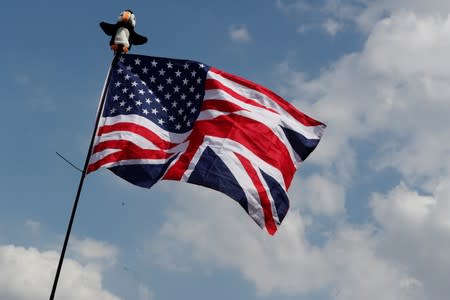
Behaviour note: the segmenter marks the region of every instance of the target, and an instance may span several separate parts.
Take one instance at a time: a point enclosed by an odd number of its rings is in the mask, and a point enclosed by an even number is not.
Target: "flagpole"
[[[54,300],[55,292],[57,287],[58,281],[62,266],[70,235],[78,204],[83,184],[87,173],[87,169],[89,162],[95,139],[97,129],[103,110],[107,92],[107,88],[111,77],[111,70],[112,66],[117,60],[119,55],[115,54],[113,59],[109,68],[108,75],[103,88],[102,93],[97,111],[97,114],[95,124],[83,169],[78,188],[72,210],[65,237],[59,261],[55,275],[52,289],[49,300]]]

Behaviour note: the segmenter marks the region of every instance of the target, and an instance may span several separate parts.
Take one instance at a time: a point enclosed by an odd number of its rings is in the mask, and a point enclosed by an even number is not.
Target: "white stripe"
[[[102,159],[108,155],[113,154],[113,153],[121,151],[120,149],[106,149],[99,152],[95,153],[91,155],[89,164],[93,164]]]
[[[139,135],[132,132],[126,131],[116,131],[101,135],[96,144],[107,141],[128,141],[145,150],[161,150],[167,153],[172,153],[184,151],[187,148],[188,142],[184,142],[166,150],[163,150],[153,143],[145,138]]]
[[[105,164],[100,167],[103,168],[109,168],[117,166],[132,165],[145,165],[143,164],[150,165],[158,165],[167,163],[172,157],[165,159],[141,159],[125,160],[117,161]]]
[[[120,115],[112,117],[102,118],[101,122],[102,126],[105,125],[112,125],[123,122],[126,122],[138,124],[141,126],[145,127],[157,135],[162,139],[168,142],[175,143],[180,143],[186,140],[186,138],[190,135],[191,131],[184,133],[175,133],[167,131],[161,128],[146,118],[138,115],[130,114],[132,115]]]

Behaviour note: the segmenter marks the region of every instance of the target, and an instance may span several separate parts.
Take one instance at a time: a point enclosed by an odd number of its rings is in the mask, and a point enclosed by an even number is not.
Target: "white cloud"
[[[322,25],[324,29],[329,35],[334,36],[338,33],[337,32],[341,30],[342,28],[342,24],[333,19],[327,19]]]
[[[105,264],[110,266],[116,263],[119,251],[117,247],[102,241],[98,241],[90,238],[80,239],[73,237],[71,240],[71,245],[70,250],[73,251],[73,254],[81,259],[91,261],[95,261],[99,263]]]
[[[450,178],[445,178],[436,188],[433,193],[425,195],[420,193],[402,183],[384,196],[377,194],[372,198],[371,203],[376,220],[383,229],[378,238],[384,242],[378,245],[381,253],[390,261],[401,265],[408,270],[419,283],[420,287],[426,292],[428,299],[440,299],[449,293],[448,283],[446,279],[450,277],[450,225],[449,219],[450,211],[450,200],[448,196],[450,189]],[[409,282],[417,287],[419,284]]]
[[[266,294],[276,290],[286,293],[304,292],[312,288],[318,288],[328,282],[328,267],[318,249],[310,245],[305,241],[304,232],[305,223],[296,210],[291,210],[286,217],[279,231],[275,237],[271,237],[257,226],[235,201],[215,192],[199,187],[194,186],[178,185],[174,192],[174,196],[177,200],[175,205],[168,211],[167,220],[161,230],[157,239],[150,242],[153,254],[172,270],[174,265],[184,268],[191,266],[191,264],[239,270],[244,278],[255,284],[259,293]],[[189,199],[185,198],[189,194]]]
[[[244,43],[251,41],[251,36],[246,26],[244,25],[236,26],[238,25],[232,25],[229,30],[230,39],[235,42]]]
[[[154,295],[147,287],[142,284],[139,284],[138,289],[138,300],[150,300],[154,299]]]
[[[301,207],[305,208],[315,215],[334,216],[345,213],[345,190],[343,186],[336,183],[325,177],[314,175],[310,177],[302,179],[299,182],[295,181],[289,192],[291,202],[294,207],[299,203]]]
[[[12,245],[2,245],[0,248],[0,277],[0,299],[17,300],[23,300],[46,299],[50,294],[51,286],[59,257],[59,253],[52,251],[42,252],[34,248],[25,248]],[[56,293],[57,299],[76,300],[86,299],[119,300],[119,298],[106,290],[102,286],[102,274],[96,270],[82,264],[72,259],[65,259],[64,264],[64,270],[61,274]]]
[[[30,219],[25,221],[25,227],[29,229],[30,230],[32,234],[37,234],[39,232],[41,224],[38,222]]]
[[[152,256],[156,255],[158,261],[162,258],[172,266],[176,264],[192,266],[205,266],[209,268],[222,268],[237,271],[247,280],[253,283],[260,294],[265,295],[274,292],[291,295],[303,294],[320,289],[332,290],[330,298],[334,299],[357,300],[363,299],[372,300],[382,299],[403,300],[422,299],[422,282],[391,261],[379,256],[378,249],[379,243],[375,231],[369,228],[357,228],[347,225],[338,225],[330,239],[321,247],[313,246],[306,237],[309,225],[306,220],[312,216],[301,215],[295,208],[289,212],[277,235],[271,237],[257,227],[232,200],[201,188],[184,186],[183,188],[178,187],[174,193],[180,195],[168,213],[167,220],[161,230],[157,239],[150,242],[153,248]],[[187,200],[186,194],[192,195]]]

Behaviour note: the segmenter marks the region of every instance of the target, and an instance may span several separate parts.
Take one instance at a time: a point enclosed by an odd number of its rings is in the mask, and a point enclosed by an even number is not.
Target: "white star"
[[[141,84],[145,86],[146,86],[146,82],[145,81],[141,81]]]
[[[173,65],[170,61],[167,63],[167,68],[170,69],[174,66]]]
[[[145,94],[144,90],[143,89],[139,89],[138,91],[140,95],[141,93],[141,95]]]
[[[153,103],[152,102],[150,98],[146,98],[145,101],[147,104]]]
[[[110,110],[110,114],[114,114],[116,112],[116,108],[114,108]]]
[[[129,105],[126,109],[127,112],[131,111],[132,107],[130,106]]]
[[[177,93],[179,92],[180,88],[177,86],[174,87],[174,92]]]
[[[195,96],[196,99],[198,100],[199,99],[201,95],[197,93]]]
[[[184,111],[181,107],[178,111],[178,114],[181,115],[182,115]]]
[[[149,89],[148,92],[148,93],[153,94],[153,91]]]
[[[137,58],[135,60],[135,64],[138,65],[139,65],[141,61],[139,60],[141,59]]]
[[[161,125],[164,125],[162,124],[166,122],[162,119],[158,119],[158,123]]]
[[[197,110],[195,107],[191,109],[191,113],[195,113]]]
[[[178,103],[175,101],[172,102],[172,106],[173,108],[177,107]]]
[[[148,115],[148,113],[149,113],[147,109],[143,109],[143,113],[146,115]]]
[[[204,64],[200,63],[199,66],[200,68],[204,68],[206,66]]]
[[[113,101],[117,101],[119,98],[119,96],[118,95],[114,95],[113,97]]]
[[[127,74],[124,78],[127,80],[129,80],[130,77],[132,77]]]
[[[128,89],[129,88],[123,88],[122,91],[123,93],[127,93]]]
[[[174,117],[170,115],[169,117],[168,115],[169,121],[173,121],[176,119]]]
[[[162,111],[167,112],[169,110],[165,107],[162,107]]]
[[[115,84],[116,87],[119,87],[121,84],[118,80]]]
[[[196,77],[195,76],[197,72],[195,70],[191,72],[192,77]]]
[[[123,69],[121,68],[120,67],[117,71],[117,73],[122,74],[123,73]]]
[[[188,84],[188,80],[185,78],[183,81],[183,85],[187,85]]]
[[[154,83],[156,79],[153,75],[150,77],[151,84],[152,83]]]
[[[164,76],[165,72],[165,70],[161,69],[159,72],[160,75],[163,76]]]
[[[134,82],[133,81],[131,85],[134,87],[135,87],[139,84],[135,81]]]
[[[135,102],[137,106],[143,105],[141,104],[143,103],[139,100]]]
[[[125,59],[122,55],[119,59],[120,62],[124,63]]]
[[[158,88],[158,91],[162,91],[164,87],[160,84],[157,88]]]
[[[180,124],[176,124],[175,128],[177,129],[175,130],[179,130],[181,127],[181,125]]]
[[[197,84],[200,84],[201,82],[201,78],[198,78],[197,80]]]
[[[158,98],[154,99],[159,103],[162,101]]]
[[[136,96],[132,93],[130,93],[129,96],[130,99],[132,99]]]
[[[158,63],[154,60],[151,62],[152,67],[156,67]]]
[[[189,121],[187,122],[186,123],[187,127],[191,126],[191,122]]]
[[[129,65],[125,68],[129,71],[133,70],[131,69],[133,68]]]
[[[190,107],[192,104],[192,102],[190,101],[186,103],[187,107]]]
[[[145,74],[149,73],[148,72],[148,68],[146,67],[145,67],[142,69],[142,73]]]
[[[181,72],[178,70],[175,72],[176,76],[176,77],[180,77],[181,76]]]
[[[187,63],[185,63],[183,67],[185,68],[183,69],[188,69],[189,68],[189,64]]]
[[[120,107],[123,107],[126,103],[127,102],[124,101],[120,102]]]
[[[181,97],[182,100],[185,100],[187,96],[184,94],[182,94]]]
[[[152,113],[156,115],[158,112],[156,108],[153,108],[152,111]]]
[[[167,84],[172,84],[173,79],[171,79],[170,77],[166,79]]]
[[[168,92],[165,96],[165,99],[170,99],[171,97],[171,96]]]
[[[192,85],[189,89],[191,93],[192,92],[193,93],[195,89]]]

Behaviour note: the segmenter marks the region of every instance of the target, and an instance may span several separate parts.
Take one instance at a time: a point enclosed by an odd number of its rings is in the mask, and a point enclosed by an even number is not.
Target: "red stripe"
[[[92,164],[88,166],[88,173],[92,172],[102,167],[103,165],[124,160],[145,159],[168,159],[173,155],[160,150],[153,150],[143,149],[137,146],[131,142],[122,140],[123,141],[108,141],[102,142],[94,147],[99,151],[106,149],[121,149],[121,151],[112,153],[99,160]]]
[[[215,110],[219,111],[232,113],[233,112],[244,110],[243,108],[233,103],[227,101],[221,100],[207,100],[202,103],[201,111],[210,110]]]
[[[209,71],[218,74],[227,79],[237,83],[250,89],[255,90],[265,95],[271,99],[275,102],[281,107],[289,114],[304,125],[307,126],[311,126],[326,125],[303,113],[296,108],[294,106],[272,91],[266,88],[255,83],[240,77],[225,72],[212,67],[211,67]]]
[[[265,109],[274,113],[278,114],[278,112],[274,110],[263,105],[255,100],[248,98],[247,98],[236,92],[230,88],[224,85],[220,82],[214,79],[207,79],[205,84],[205,88],[206,90],[215,89],[223,90],[224,91],[233,97],[241,101],[250,105]]]
[[[258,193],[261,205],[263,209],[265,224],[265,226],[269,234],[274,235],[277,229],[275,222],[273,218],[272,209],[271,203],[266,190],[263,185],[255,169],[249,160],[237,153],[235,154],[238,158],[242,164],[245,170],[251,179]]]
[[[167,150],[179,144],[168,142],[162,139],[156,134],[147,128],[138,124],[130,122],[121,122],[111,125],[106,125],[99,128],[97,135],[100,136],[109,133],[117,131],[127,131],[141,136],[154,144],[161,149]]]
[[[201,145],[205,136],[211,136],[233,140],[241,144],[267,163],[280,170],[283,176],[286,186],[289,186],[295,172],[296,168],[284,143],[274,134],[270,128],[263,124],[254,120],[238,115],[228,115],[215,118],[211,120],[197,121],[190,136],[189,144],[186,150],[170,168],[163,179],[180,180],[187,169],[190,162]]]

